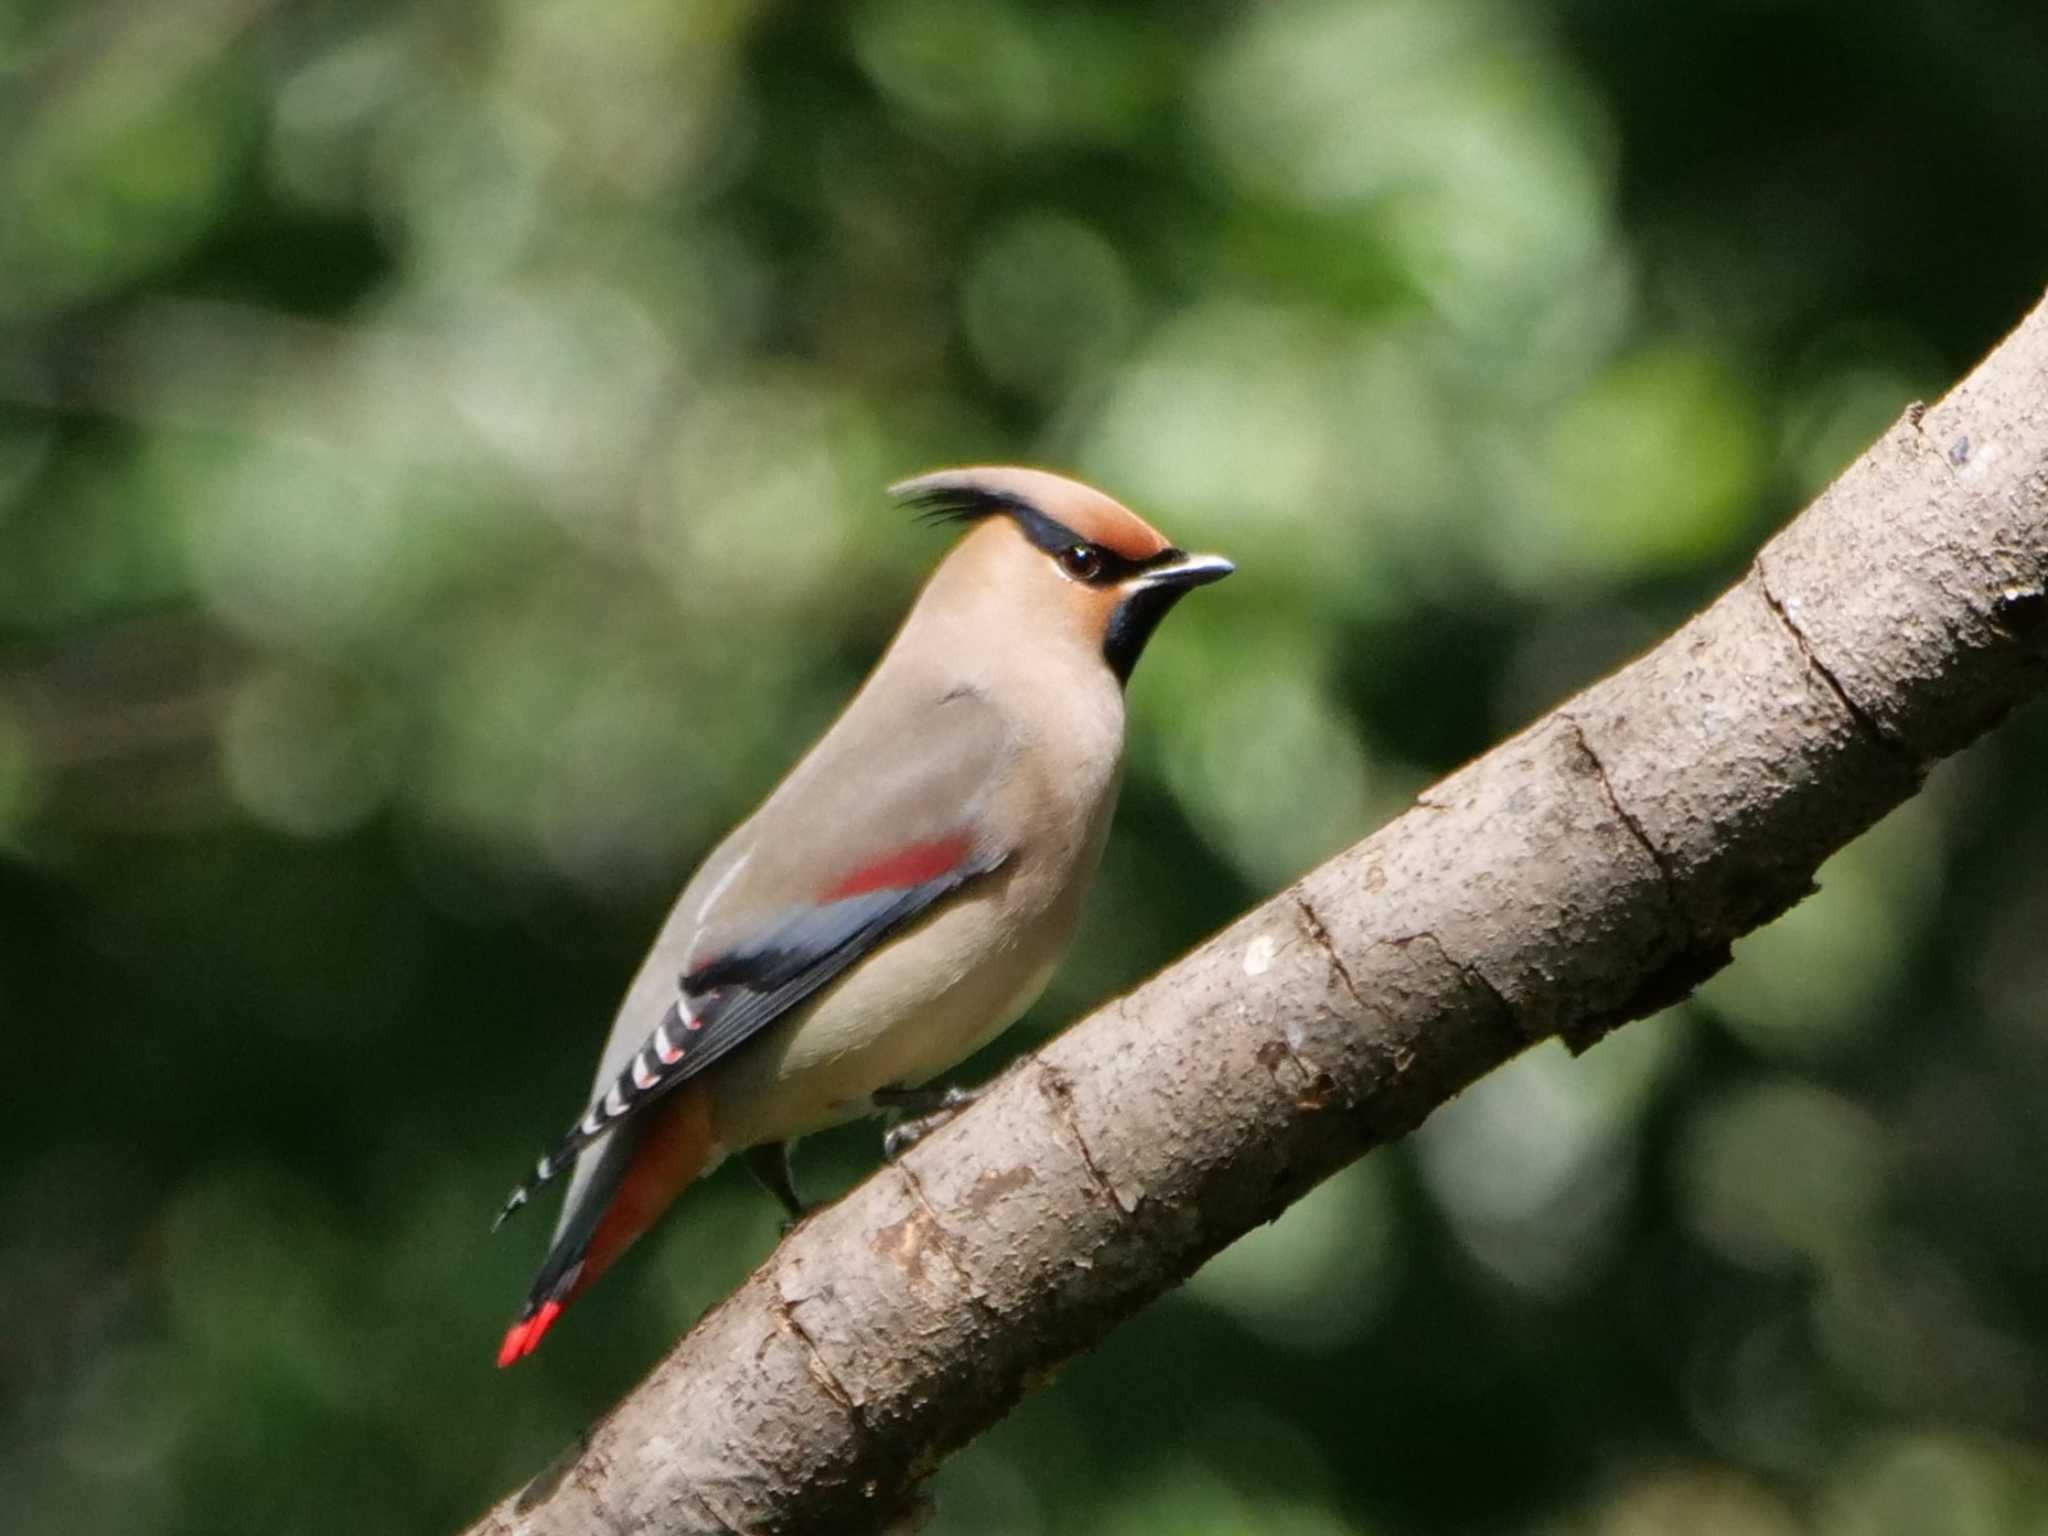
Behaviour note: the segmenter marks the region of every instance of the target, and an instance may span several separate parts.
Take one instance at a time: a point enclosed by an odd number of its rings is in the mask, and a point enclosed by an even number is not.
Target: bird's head
[[[1235,567],[1221,556],[1187,554],[1119,502],[1085,484],[1046,471],[1017,467],[973,467],[940,471],[897,483],[890,491],[932,520],[976,525],[943,566],[941,589],[987,610],[989,622],[1016,621],[1025,634],[1091,646],[1120,681],[1126,680],[1157,624],[1185,591],[1228,576]]]

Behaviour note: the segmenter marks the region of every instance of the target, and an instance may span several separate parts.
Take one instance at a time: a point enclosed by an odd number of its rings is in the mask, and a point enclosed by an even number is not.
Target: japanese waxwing
[[[1108,495],[1046,471],[986,467],[936,472],[891,488],[932,520],[965,526],[874,671],[830,729],[753,814],[709,856],[672,909],[615,1017],[587,1111],[509,1199],[500,1221],[546,1182],[574,1169],[551,1246],[498,1358],[503,1366],[531,1352],[563,1307],[592,1283],[688,1184],[739,1152],[794,1216],[801,1214],[785,1158],[791,1140],[856,1116],[899,1107],[933,1124],[969,1096],[915,1091],[1013,1023],[1039,995],[1071,937],[1113,814],[1124,746],[1124,683],[1154,627],[1185,591],[1230,574],[1226,559],[1185,553]]]

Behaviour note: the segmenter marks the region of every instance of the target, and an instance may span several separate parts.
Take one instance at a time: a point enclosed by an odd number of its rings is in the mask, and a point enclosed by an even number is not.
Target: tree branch
[[[1662,645],[1428,791],[1413,809],[1012,1068],[975,1108],[798,1229],[557,1467],[483,1518],[475,1533],[859,1532],[915,1520],[916,1487],[935,1465],[1125,1317],[1362,1152],[1401,1136],[1470,1081],[1551,1034],[1582,1050],[1612,1028],[1675,1002],[1728,961],[1731,941],[1801,899],[1823,859],[1917,789],[1927,765],[1974,739],[2048,680],[2048,304],[2041,307],[1938,407],[1911,411],[1761,553],[1745,577]]]

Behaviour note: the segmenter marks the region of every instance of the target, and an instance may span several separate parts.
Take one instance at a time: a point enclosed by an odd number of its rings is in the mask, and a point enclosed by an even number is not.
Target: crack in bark
[[[1065,1129],[1073,1141],[1083,1164],[1095,1186],[1125,1215],[1135,1214],[1136,1202],[1126,1203],[1098,1164],[1081,1131],[1071,1103],[1072,1082],[1062,1070],[1044,1063],[1039,1063],[1038,1089],[1051,1106],[1055,1118]]]
[[[781,1294],[778,1287],[775,1296],[776,1317],[783,1330],[797,1339],[805,1353],[808,1372],[823,1390],[846,1412],[858,1438],[865,1443],[869,1437],[869,1430],[859,1407],[824,1358],[814,1341],[796,1317],[793,1303]]]
[[[1311,941],[1322,951],[1347,992],[1362,1012],[1369,1013],[1373,1012],[1360,993],[1352,975],[1335,946],[1326,927],[1307,899],[1296,887],[1288,893],[1303,920]]]
[[[1921,773],[1921,765],[1908,744],[1897,738],[1855,701],[1832,671],[1822,660],[1804,633],[1772,589],[1766,568],[1764,553],[1760,553],[1751,566],[1758,588],[1767,606],[1792,638],[1811,669],[1818,675],[1851,718],[1882,750],[1909,768],[1916,777]]]
[[[1654,842],[1636,816],[1624,805],[1615,789],[1602,759],[1592,746],[1580,721],[1570,713],[1560,713],[1559,718],[1569,730],[1600,784],[1605,797],[1612,810],[1648,856],[1661,877],[1662,888],[1668,905],[1683,926],[1684,909],[1681,897],[1682,884],[1663,850]]]
[[[995,1315],[986,1298],[985,1288],[974,1278],[960,1258],[954,1240],[941,1221],[920,1180],[904,1159],[899,1158],[892,1166],[901,1178],[913,1202],[926,1218],[934,1235],[934,1247],[958,1277],[963,1290],[980,1311],[989,1316]]]
[[[1318,913],[1297,886],[1284,894],[1292,903],[1311,943],[1323,953],[1333,974],[1358,1010],[1358,1025],[1363,1028],[1376,1019],[1384,1020],[1384,1013],[1366,1000]],[[1284,1025],[1271,1039],[1302,1079],[1296,1102],[1319,1109],[1326,1104],[1337,1082],[1334,1075],[1302,1052]],[[1397,1064],[1397,1071],[1406,1071],[1406,1062]]]
[[[1399,949],[1413,943],[1425,943],[1434,948],[1442,962],[1463,977],[1472,988],[1488,997],[1509,1026],[1510,1033],[1518,1040],[1527,1041],[1532,1039],[1521,1026],[1519,1014],[1504,993],[1489,980],[1477,966],[1458,961],[1433,931],[1423,930],[1383,941],[1390,946]]]

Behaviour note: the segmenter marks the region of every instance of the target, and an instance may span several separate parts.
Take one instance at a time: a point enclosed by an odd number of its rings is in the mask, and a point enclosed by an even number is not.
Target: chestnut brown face
[[[1093,488],[1043,471],[998,468],[941,472],[892,487],[894,493],[918,506],[925,517],[962,522],[1001,517],[1063,587],[1055,596],[1057,610],[1076,617],[1099,646],[1104,661],[1120,682],[1125,681],[1159,622],[1185,592],[1229,575],[1235,567],[1219,555],[1188,555],[1135,514]]]

